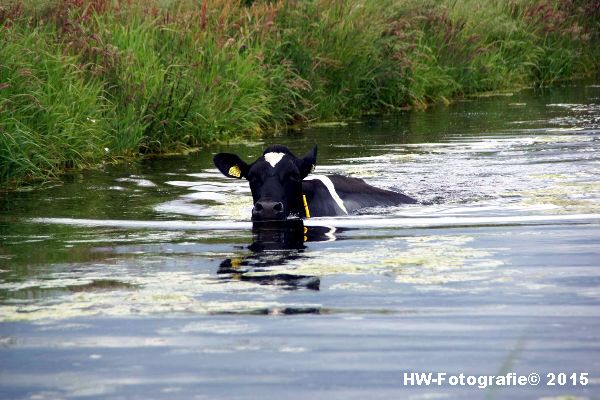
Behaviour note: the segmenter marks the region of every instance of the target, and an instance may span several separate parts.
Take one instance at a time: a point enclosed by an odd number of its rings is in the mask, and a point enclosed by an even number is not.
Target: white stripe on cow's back
[[[265,154],[264,155],[264,159],[273,167],[275,167],[280,160],[285,156],[285,153],[275,152],[270,152]]]
[[[349,214],[345,206],[343,201],[338,194],[331,179],[324,175],[309,175],[303,180],[320,180],[325,186],[328,190],[331,196],[339,207],[347,214]]]

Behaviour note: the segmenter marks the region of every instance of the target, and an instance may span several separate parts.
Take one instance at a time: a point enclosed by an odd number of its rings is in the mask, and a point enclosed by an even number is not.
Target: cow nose
[[[274,219],[283,219],[283,210],[284,208],[282,202],[264,201],[259,201],[255,203],[253,213],[253,219],[263,220]]]

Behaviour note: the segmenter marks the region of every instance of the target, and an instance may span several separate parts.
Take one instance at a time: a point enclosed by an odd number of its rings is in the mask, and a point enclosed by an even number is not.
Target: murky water
[[[12,399],[103,398],[184,399],[328,398],[351,399],[515,398],[600,397],[600,85],[580,84],[540,94],[527,93],[462,101],[450,107],[312,129],[208,149],[192,156],[150,161],[68,176],[63,183],[36,191],[0,194],[0,398]],[[319,144],[318,174],[334,172],[360,177],[377,186],[399,190],[418,199],[420,204],[388,209],[369,209],[352,218],[310,219],[307,234],[281,230],[252,232],[249,222],[251,198],[244,182],[224,178],[211,165],[212,154],[221,151],[235,152],[252,161],[270,143],[284,143],[300,154]],[[476,387],[449,384],[450,375],[505,375],[513,372],[522,377],[536,372],[541,378],[539,385]],[[404,376],[413,372],[447,373],[445,383],[413,386]],[[552,372],[569,377],[550,386]]]

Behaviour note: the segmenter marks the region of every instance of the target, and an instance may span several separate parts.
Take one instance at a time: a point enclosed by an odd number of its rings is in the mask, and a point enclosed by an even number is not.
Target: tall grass
[[[413,7],[399,7],[397,23],[404,24],[400,32],[401,37],[409,32],[411,40],[416,43],[409,52],[402,55],[411,65],[409,72],[411,77],[410,94],[414,104],[448,99],[453,96],[479,92],[518,88],[528,86],[547,86],[597,71],[599,55],[598,48],[594,44],[598,39],[600,5],[594,1],[577,3],[567,1],[531,0],[510,1],[492,0],[482,2],[471,0],[448,0],[439,2],[425,2]]]
[[[113,148],[118,152],[136,151],[153,153],[166,151],[182,146],[196,146],[247,131],[258,131],[268,123],[271,111],[267,77],[256,55],[231,50],[227,44],[219,45],[217,41],[195,38],[200,32],[189,31],[188,36],[182,36],[176,24],[165,24],[156,29],[156,21],[145,21],[136,16],[132,24],[122,25],[110,15],[98,19],[96,23],[109,32],[113,46],[125,50],[120,55],[121,60],[115,70],[110,72],[113,86],[106,88],[110,98],[118,105],[113,118]]]
[[[143,3],[129,0],[0,0],[0,184],[54,176],[64,169],[86,167],[107,159],[176,151],[286,124],[391,111],[406,107],[423,108],[429,104],[472,93],[530,86],[545,86],[597,71],[600,58],[598,47],[600,11],[596,1],[522,0],[501,1],[449,0],[414,2],[406,0],[385,0],[379,3],[366,0],[249,1],[227,0],[151,0]]]
[[[41,179],[55,175],[65,168],[82,167],[96,163],[103,159],[109,136],[104,118],[105,103],[102,97],[102,86],[96,81],[83,79],[80,70],[75,66],[76,58],[62,54],[58,48],[49,44],[52,34],[43,28],[26,30],[15,28],[0,30],[0,119],[0,182],[9,182],[16,179]]]

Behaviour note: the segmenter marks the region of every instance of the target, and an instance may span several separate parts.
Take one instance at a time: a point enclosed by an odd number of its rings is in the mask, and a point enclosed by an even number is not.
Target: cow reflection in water
[[[294,274],[292,270],[281,273],[272,273],[273,268],[279,268],[290,261],[300,260],[308,257],[303,253],[306,247],[305,242],[327,241],[335,240],[333,233],[334,229],[326,227],[303,227],[302,220],[296,220],[253,223],[253,243],[247,248],[251,251],[249,255],[237,258],[228,258],[221,263],[218,269],[218,274],[220,278],[253,282],[264,285],[274,285],[291,290],[302,288],[314,290],[319,290],[321,280],[316,276]]]

